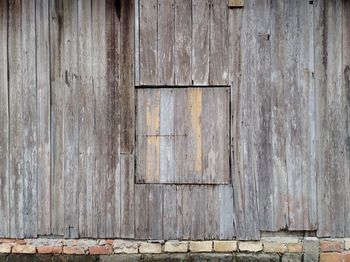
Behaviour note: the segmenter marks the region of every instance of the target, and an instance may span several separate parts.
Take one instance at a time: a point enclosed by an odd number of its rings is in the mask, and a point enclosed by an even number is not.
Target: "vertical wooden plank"
[[[174,49],[175,85],[191,85],[192,80],[191,71],[192,47],[192,1],[184,0],[175,0],[175,40]]]
[[[121,165],[120,148],[120,106],[121,102],[118,88],[120,83],[118,78],[120,77],[119,72],[119,59],[118,39],[120,31],[119,22],[117,19],[115,1],[111,0],[107,0],[105,5],[106,9],[105,19],[106,41],[106,89],[106,123],[106,135],[107,151],[105,156],[107,165],[106,176],[106,183],[105,187],[106,193],[106,237],[112,237],[119,236],[121,228],[120,227],[120,214],[121,176],[126,169]],[[127,182],[129,177],[129,171],[127,168],[125,177]],[[130,225],[134,224],[132,219],[130,219]],[[128,194],[127,194],[121,198],[128,198]],[[133,160],[129,165],[133,165]],[[125,191],[128,192],[129,188]],[[124,228],[128,231],[127,227]]]
[[[242,149],[241,143],[242,135],[242,102],[241,97],[242,89],[241,91],[242,71],[242,55],[243,51],[242,48],[243,34],[242,30],[243,22],[243,9],[233,9],[229,11],[229,42],[231,47],[229,54],[229,79],[231,86],[231,117],[230,115],[231,131],[230,141],[231,147],[231,177],[234,188],[234,212],[236,222],[235,227],[237,233],[237,237],[240,238],[245,235],[246,224],[244,223],[245,219],[244,206],[243,182]]]
[[[175,21],[174,0],[170,0],[168,1],[158,1],[158,49],[157,62],[158,70],[158,74],[157,78],[158,80],[157,84],[163,86],[174,85],[174,55],[175,33]]]
[[[211,0],[210,21],[210,47],[209,70],[209,81],[210,85],[228,85],[228,54],[229,50],[228,39],[228,13],[227,2],[223,0]]]
[[[160,89],[153,89],[146,92],[147,99],[146,112],[146,118],[147,132],[146,139],[147,143],[146,156],[146,181],[150,183],[155,182],[159,182],[160,178],[160,139],[159,135],[160,127]]]
[[[210,27],[209,28],[210,21],[210,5],[209,0],[192,0],[192,65],[192,85],[209,85],[209,57]]]
[[[92,31],[93,39],[92,46],[93,50],[92,54],[93,58],[93,80],[95,95],[94,99],[95,107],[95,124],[96,152],[97,152],[95,166],[95,171],[93,179],[94,183],[93,204],[94,212],[93,230],[97,237],[105,237],[106,233],[106,192],[102,189],[107,187],[106,186],[108,167],[109,169],[107,160],[109,156],[107,151],[108,137],[108,115],[107,117],[109,99],[108,94],[106,78],[107,61],[106,42],[106,31],[105,27],[106,11],[106,1],[96,1],[98,0],[92,2]]]
[[[23,195],[24,201],[23,203],[24,237],[35,237],[37,234],[37,162],[37,131],[36,127],[37,123],[37,103],[36,68],[36,62],[35,27],[35,0],[30,0],[28,1],[22,2],[22,14],[21,18],[22,28],[22,94],[22,107],[23,147],[23,159],[24,163],[23,170]]]
[[[149,184],[148,199],[148,209],[149,209],[148,213],[149,233],[148,237],[151,239],[157,239],[155,240],[163,239],[163,230],[162,225],[163,225],[162,221],[163,215],[163,185],[157,184]]]
[[[121,128],[121,134],[120,147],[121,153],[125,153],[129,154],[133,153],[134,148],[135,108],[134,100],[135,102],[134,91],[135,84],[134,75],[134,53],[135,49],[134,28],[135,21],[134,14],[134,10],[135,0],[130,0],[128,1],[121,1],[120,31],[118,31],[120,38],[120,49],[119,53],[120,59],[120,69],[122,73],[120,75],[120,82],[118,87],[120,96],[120,101],[122,101],[122,106],[120,107],[121,113],[121,118],[120,122]],[[151,70],[148,67],[144,70]]]
[[[49,6],[50,4],[50,67],[51,93],[50,131],[51,139],[50,143],[51,166],[51,230],[53,235],[64,235],[64,229],[64,160],[63,156],[64,148],[64,134],[63,130],[64,126],[64,109],[62,105],[64,102],[64,85],[62,73],[64,60],[62,56],[64,48],[63,27],[63,2],[58,0],[51,0]]]
[[[135,207],[134,196],[134,155],[121,155],[121,183],[120,187],[121,187],[120,191],[121,197],[121,209],[120,213],[121,219],[121,238],[134,238],[135,231],[134,224],[135,216],[134,211]],[[145,218],[145,214],[142,214],[141,220]],[[144,198],[148,197],[145,194]]]
[[[202,106],[203,90],[200,88],[192,88],[187,91],[188,98],[187,100],[188,104],[186,105],[188,109],[187,113],[188,115],[188,120],[186,134],[187,134],[186,141],[187,144],[186,149],[186,170],[185,174],[189,183],[202,183],[202,157],[203,153],[202,142]]]
[[[254,1],[247,1],[243,14],[242,37],[242,46],[244,46],[242,53],[242,61],[245,61],[242,65],[242,75],[240,88],[241,92],[242,108],[240,109],[242,114],[241,125],[241,148],[241,161],[243,162],[237,165],[242,165],[242,174],[234,184],[242,187],[242,201],[242,209],[244,213],[244,221],[237,221],[237,223],[244,223],[245,232],[237,232],[237,237],[240,239],[258,239],[260,234],[259,229],[258,219],[257,186],[257,176],[254,164],[255,150],[253,146],[253,133],[254,99],[256,83],[256,66],[255,62],[256,54],[256,40],[255,35],[256,29],[256,25],[254,21]]]
[[[284,87],[282,88],[284,81],[284,63],[285,59],[284,46],[285,45],[284,38],[286,34],[285,19],[285,1],[271,1],[271,57],[271,105],[272,109],[271,118],[272,168],[272,172],[273,176],[272,183],[274,185],[273,196],[273,205],[271,222],[265,225],[273,230],[279,230],[288,227],[288,206],[287,181],[286,158],[286,138],[285,116]]]
[[[302,209],[298,207],[302,200],[301,153],[302,147],[300,138],[301,136],[301,119],[299,99],[301,95],[300,87],[298,84],[298,60],[296,59],[299,55],[298,50],[298,41],[299,37],[298,32],[298,15],[297,17],[298,6],[296,1],[293,1],[285,5],[285,14],[289,16],[285,21],[286,29],[284,39],[282,40],[284,44],[284,90],[285,107],[286,153],[286,164],[288,187],[288,191],[289,225],[295,227],[295,224],[301,223],[302,215]]]
[[[204,218],[205,222],[205,233],[204,238],[207,239],[218,239],[219,237],[220,225],[220,206],[221,208],[219,201],[219,187],[215,185],[215,186],[211,185],[207,185],[206,187],[205,185],[205,193],[203,197],[204,197],[205,201],[205,214]]]
[[[317,227],[317,218],[316,214],[317,210],[316,201],[316,177],[315,124],[315,89],[313,77],[314,67],[314,51],[313,28],[313,5],[308,2],[303,1],[299,1],[297,8],[299,42],[297,47],[299,51],[298,68],[298,88],[301,94],[298,102],[301,121],[300,131],[301,133],[300,139],[301,151],[301,181],[300,196],[293,197],[294,204],[291,205],[290,212],[294,210],[301,209],[301,216],[299,220],[289,224],[291,230],[315,230]]]
[[[350,30],[349,26],[350,20],[350,1],[343,1],[343,19],[342,23],[343,43],[343,52],[342,59],[343,63],[342,67],[343,71],[343,82],[345,105],[345,113],[346,123],[345,128],[346,160],[346,168],[347,172],[345,174],[345,192],[349,192],[350,186],[350,131],[350,52],[349,48],[345,48],[350,46]],[[350,210],[350,206],[349,202],[350,198],[349,194],[346,194],[345,207],[345,236],[350,236],[350,228],[349,224]]]
[[[205,209],[204,192],[204,186],[198,185],[188,185],[183,187],[183,239],[200,240],[204,240],[205,228],[205,220],[204,216],[205,212],[204,207]]]
[[[135,19],[134,40],[135,43],[134,48],[135,48],[134,53],[135,51],[134,59],[135,69],[134,73],[135,77],[135,86],[139,86],[140,84],[140,2],[139,0],[135,0],[134,9],[134,15]]]
[[[174,105],[176,105],[176,113],[174,117],[174,131],[176,135],[174,143],[175,151],[174,159],[175,163],[174,170],[175,168],[175,181],[178,182],[184,181],[182,182],[184,183],[188,182],[188,175],[186,162],[188,157],[182,152],[186,152],[186,146],[187,140],[186,138],[187,134],[188,114],[187,103],[188,105],[188,98],[187,94],[189,89],[176,89],[175,87],[174,92],[175,100]]]
[[[174,126],[175,122],[174,120],[175,114],[175,106],[174,89],[165,88],[160,91],[160,181],[158,182],[165,183],[171,183],[175,181],[175,138]]]
[[[270,26],[270,19],[271,5],[270,1],[258,1],[254,7],[256,28],[257,44],[257,76],[257,83],[254,99],[255,108],[253,116],[254,130],[254,145],[256,152],[254,159],[255,163],[255,171],[258,176],[258,181],[259,189],[258,193],[259,209],[259,217],[260,229],[270,230],[274,228],[273,210],[274,204],[273,193],[274,189],[272,167],[272,142],[271,129],[272,125],[271,120],[272,109],[271,104],[271,85],[270,81],[271,77],[271,63],[270,59],[271,55]]]
[[[79,89],[79,173],[79,236],[83,237],[92,236],[92,184],[93,186],[92,179],[94,172],[94,161],[95,157],[94,142],[94,102],[93,100],[94,92],[92,80],[92,48],[91,44],[92,40],[91,23],[91,1],[78,1],[78,48],[77,53],[79,62],[78,69],[79,77],[77,81]]]
[[[64,51],[63,55],[64,63],[62,70],[62,72],[64,79],[64,99],[65,103],[64,116],[64,197],[64,236],[70,238],[74,238],[78,237],[78,227],[79,223],[78,218],[78,171],[78,149],[79,141],[78,137],[79,109],[79,103],[76,102],[79,97],[79,91],[77,83],[78,68],[77,47],[77,30],[78,16],[77,1],[71,0],[67,0],[63,2],[63,15],[64,23],[63,27],[64,33]]]
[[[157,35],[158,7],[157,0],[149,0],[145,1],[140,1],[140,85],[151,85],[157,83],[158,68],[157,64],[158,42]]]
[[[135,184],[135,238],[138,239],[148,239],[149,237],[149,220],[148,189],[149,185],[143,184]]]
[[[169,239],[177,239],[178,235],[177,227],[178,229],[177,221],[178,223],[177,216],[178,206],[176,185],[163,185],[163,197],[162,195],[163,203],[162,228],[163,228],[163,238],[164,240]]]
[[[219,196],[218,200],[219,212],[219,238],[222,239],[231,239],[235,236],[234,219],[234,213],[233,206],[234,208],[233,197],[233,187],[230,185],[219,185],[218,188],[218,192]]]
[[[315,61],[315,85],[320,87],[317,91],[317,112],[318,122],[321,128],[316,128],[318,131],[317,135],[320,140],[320,144],[317,150],[320,154],[318,161],[318,205],[319,209],[318,216],[318,236],[324,236],[339,237],[344,235],[345,223],[344,219],[345,215],[344,204],[346,199],[345,186],[344,182],[347,171],[344,151],[346,150],[344,141],[345,141],[346,120],[344,112],[344,99],[346,96],[343,87],[343,74],[342,57],[342,53],[338,51],[343,49],[342,32],[341,33],[343,12],[341,2],[317,1],[316,3],[315,24],[316,28],[315,35],[316,50]]]
[[[23,159],[23,123],[22,119],[23,115],[23,107],[22,100],[23,96],[22,89],[22,61],[21,56],[22,52],[21,39],[21,1],[9,1],[8,48],[8,61],[9,83],[9,90],[11,90],[9,96],[10,128],[9,126],[10,138],[10,210],[10,231],[11,237],[15,237],[20,238],[24,236],[23,211],[23,170],[24,166]]]
[[[50,80],[50,54],[49,45],[50,41],[49,20],[49,1],[37,0],[36,3],[36,54],[36,68],[37,72],[36,76],[37,80],[37,129],[38,151],[38,185],[37,189],[38,193],[38,235],[47,235],[51,234],[51,217],[48,213],[50,209],[51,201],[50,183],[51,179],[50,146]]]
[[[1,191],[0,200],[0,235],[6,237],[10,237],[10,213],[9,198],[10,194],[9,189],[10,182],[9,171],[9,116],[9,109],[8,76],[8,22],[9,15],[8,14],[8,1],[0,1],[0,51],[0,167],[1,165],[0,174],[0,193]]]
[[[230,167],[229,158],[230,154],[229,141],[229,121],[230,123],[229,114],[230,109],[229,106],[229,89],[223,88],[204,88],[203,93],[202,105],[203,111],[201,120],[202,126],[202,144],[203,150],[202,154],[203,176],[203,183],[230,183]]]
[[[147,104],[146,95],[147,89],[137,89],[136,92],[136,148],[135,152],[136,162],[136,168],[135,181],[138,183],[144,183],[146,180],[146,155],[147,141],[144,136],[147,134],[146,127],[147,127],[146,122],[147,118],[146,117],[146,102]]]

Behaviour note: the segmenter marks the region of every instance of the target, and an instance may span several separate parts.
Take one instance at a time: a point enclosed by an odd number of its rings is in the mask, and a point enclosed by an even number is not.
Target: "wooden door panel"
[[[136,183],[167,183],[190,184],[226,184],[230,182],[229,171],[229,88],[150,88],[137,90],[137,101],[136,160]]]

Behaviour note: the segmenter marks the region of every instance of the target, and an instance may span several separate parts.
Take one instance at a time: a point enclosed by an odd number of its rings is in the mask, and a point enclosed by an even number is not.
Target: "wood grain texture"
[[[136,181],[140,183],[163,183],[226,184],[230,183],[229,172],[229,90],[225,88],[192,88],[184,89],[162,88],[137,89],[137,125],[136,138],[137,142]]]
[[[346,71],[341,62],[344,54],[338,50],[343,50],[343,36],[341,31],[344,11],[341,2],[316,1],[315,10],[315,43],[316,47],[315,60],[315,85],[320,87],[316,92],[317,106],[318,128],[316,128],[319,141],[317,151],[319,152],[318,163],[318,206],[320,206],[318,212],[318,235],[335,237],[344,235],[345,225],[345,212],[344,205],[347,195],[344,181],[347,180],[349,167],[346,158],[346,142],[347,136],[346,131],[347,119],[346,104],[347,92],[345,82]]]
[[[228,85],[228,64],[229,56],[228,27],[228,14],[227,1],[223,0],[211,0],[210,21],[210,47],[209,70],[209,85]]]
[[[37,233],[37,168],[38,159],[37,154],[37,125],[38,121],[37,116],[37,94],[36,71],[36,51],[35,6],[35,0],[31,0],[29,1],[22,2],[22,13],[21,17],[22,29],[21,33],[22,51],[21,58],[22,56],[22,111],[23,109],[22,117],[23,125],[22,123],[23,132],[22,136],[23,140],[23,169],[22,173],[23,181],[23,223],[24,237],[36,237]]]
[[[140,78],[140,85],[154,85],[157,81],[158,69],[157,65],[158,57],[158,38],[157,34],[158,20],[158,0],[148,0],[146,1],[140,1],[140,40],[140,49],[139,54],[140,58],[139,62]]]
[[[121,228],[121,232],[120,236],[123,238],[134,238],[135,234],[135,227],[134,229],[135,221],[135,201],[134,194],[135,196],[134,173],[134,155],[121,155],[121,169],[120,176],[121,174],[120,191],[120,212]],[[117,218],[119,214],[116,214]]]
[[[192,10],[192,2],[187,0],[175,0],[175,33],[174,55],[175,85],[190,85],[192,81],[191,71],[192,47],[192,20],[191,16]]]
[[[92,79],[92,49],[91,10],[92,8],[91,1],[78,1],[78,50],[77,54],[79,63],[78,70],[79,79],[76,81],[79,88],[79,122],[79,236],[85,237],[87,236],[92,235],[92,219],[93,215],[92,202],[92,195],[94,168],[95,153],[94,122],[94,89]]]
[[[342,59],[343,81],[344,94],[343,98],[345,99],[344,104],[346,122],[345,127],[345,142],[346,162],[345,164],[347,169],[345,172],[345,176],[346,180],[345,185],[345,191],[348,192],[350,188],[349,180],[350,174],[350,52],[348,46],[350,46],[350,30],[348,26],[347,26],[350,22],[350,1],[343,1],[342,5],[343,11],[342,31],[343,35],[342,37],[343,41],[342,45],[343,45]],[[349,236],[350,234],[350,228],[348,219],[350,213],[349,196],[350,195],[346,194],[345,207],[345,230],[344,235]]]
[[[158,1],[158,23],[157,27],[158,37],[157,41],[158,51],[157,60],[158,74],[157,78],[158,80],[157,84],[163,86],[174,85],[174,60],[175,26],[175,12],[174,5],[175,0],[169,0],[167,1]]]
[[[131,0],[129,1],[121,1],[120,31],[118,35],[120,38],[120,50],[115,54],[120,57],[119,69],[120,73],[120,81],[118,86],[121,106],[120,107],[121,114],[120,125],[121,131],[120,147],[121,153],[131,154],[134,150],[135,122],[135,104],[134,89],[135,85],[134,81],[134,50],[135,52],[134,26],[135,20],[133,10],[134,10],[135,0]]]
[[[51,93],[50,132],[51,138],[50,145],[51,167],[51,232],[55,235],[64,235],[64,169],[64,138],[63,127],[64,120],[62,103],[64,103],[64,99],[62,90],[64,89],[62,73],[63,67],[63,59],[62,57],[64,45],[63,30],[63,1],[50,0],[50,73]]]
[[[21,57],[22,53],[21,20],[22,11],[21,6],[21,1],[9,1],[8,42],[8,55],[9,89],[11,92],[9,95],[10,124],[9,128],[10,136],[10,146],[9,150],[10,154],[10,186],[9,190],[10,194],[10,237],[24,237],[23,210],[23,171],[24,167],[23,158],[23,149],[24,143],[23,134],[23,124],[22,120],[23,114],[23,106],[22,101],[23,97],[22,86],[22,61]]]
[[[192,0],[192,85],[209,85],[209,60],[210,32],[210,4],[209,0]]]
[[[78,227],[79,223],[78,218],[78,169],[78,149],[79,141],[78,137],[79,109],[79,103],[77,103],[77,99],[79,99],[79,91],[77,83],[78,69],[78,59],[76,50],[78,45],[77,37],[78,13],[78,3],[73,0],[65,0],[63,3],[63,22],[64,39],[63,56],[63,66],[62,70],[63,84],[63,97],[65,105],[63,112],[64,122],[63,122],[64,168],[64,194],[64,209],[64,233],[65,237],[72,238],[78,237]]]
[[[9,149],[9,141],[10,137],[9,130],[9,105],[8,82],[8,46],[7,42],[8,32],[8,1],[0,1],[0,39],[2,39],[0,42],[0,168],[0,219],[0,235],[6,237],[10,237],[10,204],[9,200],[10,194],[9,190],[10,180]]]
[[[37,179],[38,184],[37,188],[38,200],[38,234],[43,235],[47,235],[51,234],[51,216],[49,214],[51,203],[51,194],[50,190],[51,174],[50,147],[50,121],[50,100],[51,96],[50,91],[50,34],[49,27],[50,23],[49,16],[49,1],[38,0],[35,7],[36,21],[35,23],[36,27],[36,63],[37,95],[37,149],[38,153],[37,174],[38,178]]]

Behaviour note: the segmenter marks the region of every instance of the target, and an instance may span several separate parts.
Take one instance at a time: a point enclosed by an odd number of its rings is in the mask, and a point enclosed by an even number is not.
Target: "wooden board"
[[[7,42],[3,40],[8,38],[8,5],[7,1],[0,1],[0,24],[2,25],[0,28],[0,49],[0,168],[0,193],[1,191],[0,200],[0,235],[4,237],[10,237],[10,213],[9,198],[10,194],[9,189],[10,182],[9,149],[9,106],[8,83],[8,49]]]
[[[140,183],[181,183],[226,184],[230,182],[229,171],[229,90],[224,88],[214,88],[164,89],[155,88],[151,89],[137,89],[137,135],[136,181]],[[175,109],[175,105],[181,110],[183,114]]]
[[[190,1],[178,0],[161,1],[153,0],[140,1],[139,9],[135,12],[140,16],[137,20],[137,29],[139,37],[135,47],[140,49],[136,51],[136,71],[137,85],[144,86],[172,86],[176,85],[183,86],[193,85],[200,86],[220,86],[228,85],[228,21],[227,0],[194,0]]]
[[[47,235],[51,234],[51,216],[47,214],[51,204],[51,194],[50,190],[51,176],[50,147],[50,121],[50,100],[51,96],[50,91],[50,34],[49,27],[50,23],[49,16],[49,1],[40,0],[36,2],[36,23],[36,63],[37,95],[37,146],[38,154],[37,173],[38,177],[37,180],[38,184],[37,188],[38,198],[38,234],[43,235]]]
[[[315,66],[315,85],[319,87],[316,94],[317,113],[317,139],[320,141],[316,149],[319,153],[318,160],[318,181],[317,185],[318,195],[317,203],[319,208],[318,213],[318,236],[326,236],[337,237],[345,235],[345,231],[346,225],[344,204],[348,195],[346,187],[348,184],[343,182],[348,180],[349,174],[349,163],[346,158],[348,133],[347,125],[348,121],[347,117],[349,113],[345,110],[348,106],[348,87],[346,83],[347,72],[345,64],[341,63],[344,51],[340,52],[339,50],[343,50],[343,34],[341,31],[343,24],[343,5],[339,2],[317,1],[315,8]]]
[[[93,177],[94,171],[95,148],[94,137],[94,103],[93,99],[94,89],[92,79],[92,51],[91,10],[91,1],[78,1],[78,8],[79,12],[78,17],[78,57],[79,63],[78,70],[79,76],[77,84],[79,88],[79,174],[79,236],[87,236],[92,235],[92,221],[93,217],[92,200]]]
[[[22,123],[23,110],[22,97],[23,99],[22,84],[22,71],[22,63],[21,56],[22,52],[21,37],[21,1],[9,1],[8,39],[9,43],[8,48],[8,63],[9,81],[8,85],[11,92],[9,95],[10,124],[9,128],[10,138],[9,142],[10,146],[9,150],[10,162],[10,184],[9,188],[10,196],[10,237],[24,237],[23,212],[23,170],[24,166],[23,159],[23,148],[24,144],[23,133],[23,121]]]
[[[24,237],[36,237],[37,233],[37,187],[32,185],[37,185],[37,165],[38,161],[37,148],[37,125],[38,121],[37,116],[37,94],[36,71],[36,51],[35,4],[35,0],[31,0],[22,2],[22,14],[21,18],[22,28],[21,33],[22,51],[21,55],[22,63],[22,122],[23,151],[21,152],[23,155],[23,168],[22,172],[23,184],[23,223]]]

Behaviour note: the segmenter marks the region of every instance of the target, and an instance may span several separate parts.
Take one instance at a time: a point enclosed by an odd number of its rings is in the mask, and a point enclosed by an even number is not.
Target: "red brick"
[[[109,239],[105,241],[107,242],[106,243],[110,245],[113,245],[114,243],[114,239]]]
[[[320,247],[322,252],[342,252],[343,250],[343,246],[342,242],[335,240],[323,240],[325,241],[321,241]]]
[[[27,242],[23,239],[16,239],[15,242],[17,245],[25,245],[26,243]]]
[[[320,262],[341,262],[342,260],[342,255],[339,253],[332,252],[330,253],[321,253],[320,256]]]
[[[343,255],[343,261],[346,262],[350,262],[350,251],[346,252],[344,252]]]
[[[90,255],[105,255],[112,254],[113,250],[111,245],[106,245],[104,246],[95,246],[89,247],[89,251]]]
[[[15,239],[1,239],[0,237],[0,244],[5,243],[14,243],[15,241]]]
[[[85,254],[84,249],[74,246],[72,247],[63,247],[63,253],[66,254],[75,254],[80,255]]]
[[[37,248],[37,252],[43,254],[61,254],[63,249],[62,247],[54,246],[38,246]]]

